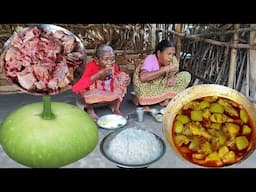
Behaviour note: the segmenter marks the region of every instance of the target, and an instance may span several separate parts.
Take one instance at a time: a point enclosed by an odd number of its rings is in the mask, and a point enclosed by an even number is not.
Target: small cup
[[[143,107],[137,107],[136,109],[138,122],[143,122],[144,112],[144,111]]]

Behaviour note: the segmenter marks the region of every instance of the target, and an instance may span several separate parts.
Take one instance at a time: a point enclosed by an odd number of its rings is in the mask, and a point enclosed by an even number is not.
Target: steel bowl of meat
[[[168,142],[170,147],[174,150],[179,157],[192,165],[202,167],[224,167],[239,164],[251,155],[254,150],[256,145],[256,110],[253,104],[242,94],[235,90],[225,86],[213,84],[203,84],[191,87],[178,94],[171,100],[166,109],[163,122],[163,130],[165,137]]]
[[[62,27],[50,24],[39,24],[37,25],[32,25],[23,29],[19,32],[15,32],[4,44],[4,50],[1,56],[1,60],[6,78],[12,83],[16,85],[24,92],[35,95],[53,95],[70,89],[75,80],[76,71],[82,68],[85,62],[86,56],[84,45],[78,37],[68,30]]]

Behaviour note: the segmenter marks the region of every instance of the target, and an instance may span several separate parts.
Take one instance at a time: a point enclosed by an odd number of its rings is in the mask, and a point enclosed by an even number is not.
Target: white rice
[[[160,156],[162,152],[163,148],[161,142],[157,139],[155,135],[147,131],[141,129],[133,128],[129,128],[124,130],[119,133],[110,141],[109,146],[106,151],[107,155],[114,160],[120,163],[131,165],[134,164],[143,164],[148,163],[154,160]]]

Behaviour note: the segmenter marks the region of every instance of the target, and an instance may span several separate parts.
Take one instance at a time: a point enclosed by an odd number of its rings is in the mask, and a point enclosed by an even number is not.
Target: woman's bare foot
[[[95,112],[93,111],[95,110],[87,110],[87,113],[91,116],[94,121],[97,121],[98,117],[99,118]]]
[[[148,106],[143,106],[143,110],[146,111],[150,111],[150,107]]]
[[[112,112],[115,114],[123,116],[125,119],[128,119],[128,115],[123,114],[119,109],[117,109]]]
[[[111,111],[112,112],[114,112],[114,105],[115,104],[111,103],[107,105],[108,107]]]
[[[166,107],[168,105],[169,101],[168,99],[158,104],[161,105],[159,106]]]

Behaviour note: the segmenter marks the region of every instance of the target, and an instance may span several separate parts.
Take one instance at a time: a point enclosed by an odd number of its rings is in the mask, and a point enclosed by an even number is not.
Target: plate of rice
[[[123,116],[115,114],[110,114],[102,116],[96,121],[98,122],[96,122],[99,127],[106,129],[118,129],[124,127],[127,123],[127,118],[126,120]]]
[[[114,163],[119,167],[126,168],[146,168],[151,164],[157,161],[164,155],[165,151],[165,143],[160,137],[153,133],[145,129],[132,127],[134,128],[127,128],[117,131],[111,133],[106,136],[102,141],[100,147],[101,153],[109,160]]]

